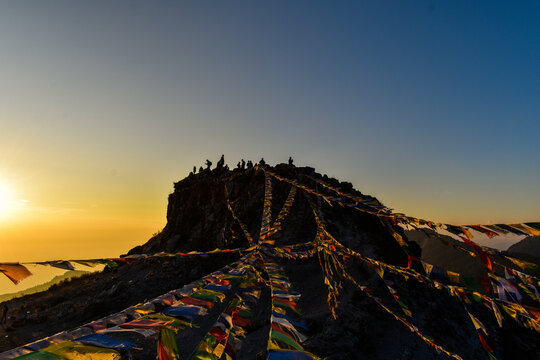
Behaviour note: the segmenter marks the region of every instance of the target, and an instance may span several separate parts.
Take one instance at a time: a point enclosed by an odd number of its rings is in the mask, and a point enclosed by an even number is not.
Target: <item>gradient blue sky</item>
[[[223,152],[231,166],[241,158],[257,160],[262,156],[271,164],[286,161],[291,154],[297,164],[315,166],[318,171],[353,183],[359,190],[376,196],[390,207],[413,216],[453,223],[540,221],[540,68],[540,2],[466,1],[255,1],[49,1],[11,1],[0,4],[0,177],[12,188],[27,210],[16,209],[10,221],[0,222],[0,241],[16,249],[16,242],[46,240],[51,252],[65,257],[71,254],[114,255],[144,241],[165,224],[166,198],[174,183],[209,157],[215,162]],[[12,261],[19,254],[15,249],[8,253]]]

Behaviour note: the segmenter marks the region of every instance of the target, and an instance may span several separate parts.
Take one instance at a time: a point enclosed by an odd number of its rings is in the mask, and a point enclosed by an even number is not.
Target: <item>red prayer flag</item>
[[[481,343],[483,348],[488,352],[492,354],[493,354],[494,351],[492,349],[488,344],[483,336],[480,332],[477,332]]]
[[[171,323],[172,321],[155,320],[149,319],[139,319],[119,325],[119,326],[125,328],[140,328],[145,329],[156,330],[156,331],[167,325]]]
[[[185,298],[180,299],[180,303],[181,302],[188,305],[193,305],[207,307],[205,308],[211,309],[214,305],[212,302],[204,300],[197,299],[189,297],[185,297]]]
[[[24,279],[32,274],[26,267],[18,263],[0,263],[0,272],[2,272],[15,284],[17,284]]]
[[[489,237],[487,238],[493,238],[494,236],[498,236],[499,234],[493,231],[483,227],[479,225],[470,225],[467,227],[473,228],[473,229],[483,233]]]
[[[214,327],[210,329],[209,333],[215,337],[218,342],[219,342],[227,338],[228,334],[225,331],[218,327]]]
[[[473,248],[486,267],[490,272],[494,272],[493,266],[493,262],[491,258],[487,252],[486,252],[479,246],[474,242],[465,237],[461,236],[460,237],[461,239]]]

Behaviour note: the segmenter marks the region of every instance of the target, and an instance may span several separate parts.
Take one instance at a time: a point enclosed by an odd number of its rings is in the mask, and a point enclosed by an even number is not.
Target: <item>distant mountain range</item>
[[[530,236],[513,245],[509,247],[507,251],[512,254],[528,257],[534,257],[540,259],[540,237],[536,236]]]
[[[473,251],[469,245],[445,235],[440,235],[429,229],[422,229],[422,231],[415,230],[409,231],[405,231],[409,240],[416,242],[422,249],[421,259],[426,262],[455,272],[475,276],[488,276],[484,266],[478,257],[473,257],[458,249],[454,246]],[[513,245],[506,251],[502,251],[502,254],[507,254],[520,261],[527,273],[540,277],[540,256],[534,254],[539,254],[540,248],[540,239],[537,237],[528,237]],[[499,256],[496,251],[492,256],[496,262],[511,268],[517,265],[506,258]]]
[[[9,294],[4,294],[0,295],[0,303],[17,297],[21,297],[27,295],[48,290],[51,286],[58,284],[63,281],[66,280],[81,276],[88,273],[88,271],[72,270],[65,273],[61,275],[56,276],[48,282],[17,292]]]

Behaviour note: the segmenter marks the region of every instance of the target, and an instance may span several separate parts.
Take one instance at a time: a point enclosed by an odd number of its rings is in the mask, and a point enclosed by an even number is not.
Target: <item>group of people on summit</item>
[[[245,170],[245,168],[250,169],[254,167],[254,165],[258,165],[263,166],[267,164],[262,157],[258,164],[254,164],[251,160],[246,161],[243,159],[237,163],[236,169]],[[224,155],[222,155],[217,163],[215,170],[219,170],[223,169],[228,171],[229,169],[228,165],[225,162]],[[211,167],[213,163],[208,158],[205,163],[206,167],[207,168],[199,167],[199,174],[207,171],[211,171]],[[288,162],[289,166],[294,166],[292,157],[289,157]],[[198,172],[195,165],[190,175],[194,175]]]

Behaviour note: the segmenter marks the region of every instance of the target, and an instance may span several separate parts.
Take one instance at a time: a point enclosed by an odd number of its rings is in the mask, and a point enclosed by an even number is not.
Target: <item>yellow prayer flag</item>
[[[503,325],[502,321],[503,319],[502,315],[499,310],[496,304],[492,299],[491,301],[491,305],[496,319],[499,326],[500,327],[504,326]]]
[[[472,240],[473,237],[471,232],[469,230],[462,226],[463,227],[460,227],[461,230],[469,240]]]
[[[529,227],[519,223],[516,223],[512,224],[508,224],[511,226],[529,234],[529,235],[536,236],[540,236],[540,231]]]
[[[455,283],[459,283],[460,281],[460,274],[458,273],[447,270],[447,275],[450,281],[450,282]]]
[[[115,350],[82,344],[70,341],[52,345],[42,350],[61,356],[67,360],[121,360],[121,356],[119,352]]]
[[[393,236],[399,244],[399,245],[403,247],[407,247],[407,245],[403,239],[401,235],[394,231],[393,232]]]
[[[223,353],[225,349],[225,344],[219,343],[216,347],[213,352],[213,354],[217,356],[217,358],[220,358]]]
[[[468,313],[470,317],[472,322],[475,327],[476,330],[482,329],[486,335],[487,334],[488,334],[487,330],[483,324],[475,317],[472,314]]]
[[[213,350],[207,342],[203,340],[204,341],[201,341],[197,347],[197,350],[200,351],[205,352],[211,354],[212,354]]]
[[[382,279],[384,274],[384,269],[380,266],[376,266],[375,269],[378,274]]]

